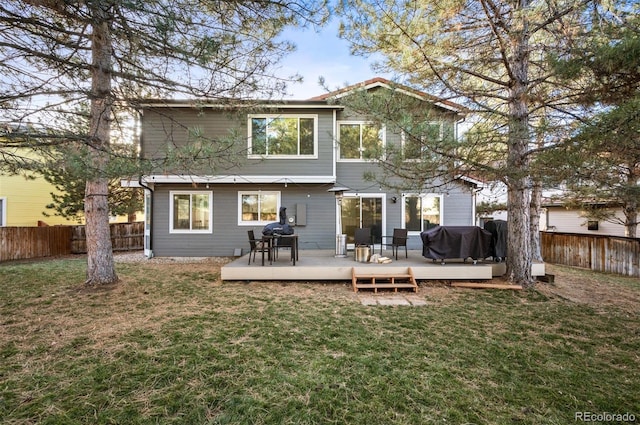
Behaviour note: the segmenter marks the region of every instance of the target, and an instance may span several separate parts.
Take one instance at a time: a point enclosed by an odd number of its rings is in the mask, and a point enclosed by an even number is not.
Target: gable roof
[[[395,83],[382,77],[376,77],[365,81],[345,87],[341,89],[310,98],[310,101],[337,99],[346,96],[355,91],[360,90],[368,90],[374,88],[381,87],[401,92],[413,97],[431,102],[438,106],[453,112],[460,113],[464,113],[469,112],[467,108],[459,104],[429,94],[402,84]]]

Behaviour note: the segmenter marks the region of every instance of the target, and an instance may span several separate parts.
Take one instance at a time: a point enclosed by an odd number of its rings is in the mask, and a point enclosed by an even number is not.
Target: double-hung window
[[[443,122],[430,122],[413,131],[403,131],[401,136],[402,142],[404,159],[409,160],[419,160],[427,158],[425,157],[431,156],[430,152],[434,145],[443,140]]]
[[[238,225],[263,225],[272,222],[278,221],[278,213],[280,206],[280,192],[276,191],[243,191],[238,194],[239,212]]]
[[[340,153],[339,159],[344,160],[372,160],[379,159],[382,155],[382,150],[384,143],[384,131],[382,127],[373,123],[349,121],[338,122],[339,149]]]
[[[283,115],[249,115],[248,121],[249,143],[249,157],[266,157],[285,158],[294,157],[317,158],[317,115]]]
[[[405,228],[410,232],[417,233],[425,231],[438,225],[442,225],[442,195],[430,194],[406,194],[404,197],[403,211],[404,223]]]
[[[211,191],[170,191],[170,209],[171,213],[170,226],[170,233],[212,233],[213,212],[212,205],[213,195]]]

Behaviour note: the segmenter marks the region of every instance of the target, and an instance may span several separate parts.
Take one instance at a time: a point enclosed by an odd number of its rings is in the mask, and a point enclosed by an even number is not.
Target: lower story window
[[[442,224],[442,195],[423,194],[421,195],[405,195],[404,200],[404,221],[405,227],[408,231],[417,233],[425,231]]]
[[[170,222],[170,233],[212,233],[212,217],[213,213],[212,206],[212,192],[208,191],[204,192],[172,191],[170,194],[170,209],[172,214]]]
[[[278,213],[280,206],[280,192],[276,191],[244,191],[239,193],[239,216],[238,223],[241,225],[260,225],[278,221]]]

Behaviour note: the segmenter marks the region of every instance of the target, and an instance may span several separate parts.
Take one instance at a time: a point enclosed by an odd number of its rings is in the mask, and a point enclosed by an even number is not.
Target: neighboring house
[[[568,208],[560,202],[553,202],[549,201],[543,203],[543,210],[541,216],[541,225],[540,227],[542,231],[596,235],[617,236],[625,237],[625,227],[622,223],[624,222],[624,216],[621,208],[604,207],[611,210],[620,223],[614,223],[608,220],[607,221],[588,218],[585,211],[574,208]]]
[[[51,193],[59,193],[54,185],[46,181],[44,177],[34,173],[28,173],[28,177],[21,175],[8,175],[0,174],[0,227],[30,227],[42,225],[78,225],[77,220],[54,215],[55,211],[45,207],[53,202]],[[110,222],[127,222],[128,218],[124,216],[110,217]],[[30,157],[35,155],[32,151],[22,148],[20,155]],[[46,211],[48,216],[43,215]]]
[[[561,199],[561,192],[553,191],[546,194],[543,198],[539,225],[541,231],[565,233],[571,233],[595,235],[616,236],[625,237],[624,215],[621,208],[603,205],[602,207],[612,212],[615,218],[607,220],[599,220],[588,217],[587,212],[578,208],[568,207]],[[488,220],[508,220],[507,211],[503,210],[497,210],[487,214],[483,214],[477,217],[477,225],[482,227]],[[495,194],[490,194],[494,197],[484,199],[495,201]]]
[[[364,173],[377,170],[376,156],[385,145],[406,143],[401,135],[376,126],[365,117],[350,113],[339,100],[356,90],[390,89],[393,85],[387,80],[376,78],[354,86],[308,100],[253,102],[251,108],[235,101],[228,106],[223,103],[170,100],[147,101],[141,105],[141,155],[146,158],[161,158],[170,147],[184,145],[194,131],[210,140],[239,134],[240,146],[234,146],[243,162],[222,172],[178,170],[162,170],[122,184],[145,188],[146,254],[158,256],[230,256],[248,248],[247,230],[254,230],[258,236],[265,225],[278,220],[278,209],[284,206],[300,240],[300,249],[335,249],[336,234],[347,234],[347,244],[352,244],[355,227],[371,227],[376,244],[383,235],[391,235],[394,228],[409,228],[409,248],[421,249],[420,232],[434,225],[474,225],[476,182],[463,178],[439,192],[406,192],[391,191],[365,180]],[[404,94],[436,106],[442,119],[434,124],[441,134],[446,131],[457,132],[457,125],[465,109],[451,102],[438,100],[424,93],[405,87]],[[330,190],[336,186],[348,188],[339,201]]]
[[[37,226],[44,223],[48,225],[58,225],[62,224],[73,225],[77,223],[58,216],[53,216],[47,217],[42,214],[47,210],[46,205],[52,203],[52,198],[50,193],[56,189],[41,177],[36,177],[28,179],[22,176],[16,176],[0,175],[0,226],[4,227],[9,226]]]
[[[80,224],[74,219],[69,219],[55,215],[53,210],[45,208],[52,202],[51,192],[56,192],[56,188],[42,177],[33,175],[29,179],[22,176],[0,175],[0,227],[30,227],[42,225],[75,225]],[[128,222],[128,216],[112,216],[109,221],[113,223]],[[50,216],[44,216],[44,211]]]

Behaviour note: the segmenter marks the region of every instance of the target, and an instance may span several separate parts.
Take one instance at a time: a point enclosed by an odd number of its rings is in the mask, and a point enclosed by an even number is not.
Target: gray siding
[[[377,170],[375,163],[355,162],[339,162],[337,166],[337,180],[341,186],[349,187],[350,192],[386,194],[386,228],[383,235],[392,235],[394,228],[402,227],[403,222],[402,211],[402,192],[381,188],[375,183],[364,180],[364,173]],[[451,226],[469,226],[474,225],[474,197],[470,187],[463,182],[448,184],[446,190],[433,190],[425,189],[424,193],[442,194],[443,224]],[[411,235],[409,241],[409,249],[422,249],[422,243],[418,235]],[[391,201],[391,197],[396,197],[396,204]]]
[[[289,109],[280,111],[284,114],[314,114],[318,116],[318,150],[316,159],[297,158],[277,159],[251,159],[247,158],[248,141],[247,112],[234,114],[214,109],[207,109],[203,111],[187,108],[161,108],[145,110],[142,120],[142,155],[146,158],[162,158],[167,150],[174,146],[184,146],[187,142],[189,129],[201,128],[204,136],[209,139],[233,139],[234,151],[239,164],[235,167],[221,171],[210,169],[199,170],[204,174],[274,175],[329,176],[333,174],[333,111],[328,109],[309,110],[301,109]],[[186,170],[164,170],[157,171],[182,173]]]
[[[288,216],[295,215],[298,203],[306,205],[306,225],[296,227],[301,249],[335,249],[336,207],[334,195],[326,190],[332,185],[322,184],[260,184],[251,183],[251,176],[332,176],[334,169],[334,111],[330,109],[282,109],[283,114],[318,114],[318,159],[247,159],[248,140],[247,111],[233,113],[212,108],[200,110],[187,108],[145,109],[142,121],[142,155],[148,158],[161,158],[170,146],[182,146],[187,143],[188,129],[201,128],[206,139],[226,139],[235,134],[234,152],[241,160],[238,165],[226,170],[200,169],[200,174],[244,175],[247,179],[236,184],[215,184],[193,186],[189,184],[156,185],[153,194],[152,235],[152,250],[156,256],[232,256],[235,248],[242,248],[244,254],[249,248],[247,230],[253,229],[257,236],[261,234],[262,226],[244,226],[238,224],[238,192],[254,190],[281,192],[281,205],[287,208]],[[209,234],[173,234],[169,233],[170,207],[169,194],[171,190],[213,191],[213,232]],[[401,193],[378,187],[375,183],[363,180],[366,171],[380,171],[374,162],[337,162],[336,167],[336,180],[339,185],[349,187],[351,193],[385,194],[386,227],[382,231],[382,235],[391,235],[395,227],[403,227],[402,210],[403,202]],[[443,196],[443,220],[445,225],[472,225],[474,197],[468,186],[461,183],[450,185],[446,190],[449,196]],[[400,144],[400,135],[387,128],[386,144]],[[410,249],[419,249],[423,246],[418,235],[412,235],[409,244]],[[360,119],[345,112],[337,112],[337,120]],[[161,169],[156,171],[167,173],[190,173],[194,171]],[[264,113],[275,113],[273,109]],[[390,200],[396,198],[395,204]]]
[[[295,214],[297,204],[305,204],[307,209],[307,221],[305,226],[296,226],[295,231],[299,236],[300,249],[333,249],[335,245],[335,196],[327,191],[328,186],[308,185],[270,185],[255,186],[254,185],[210,185],[210,190],[204,187],[194,188],[190,185],[168,185],[158,186],[153,195],[152,240],[152,249],[155,256],[232,256],[235,248],[242,248],[245,254],[249,249],[247,230],[253,229],[257,236],[261,234],[262,226],[238,226],[238,192],[249,190],[280,191],[282,206],[287,207],[287,213],[290,217]],[[169,206],[169,194],[171,190],[208,190],[213,191],[213,234],[169,234],[170,211]]]

